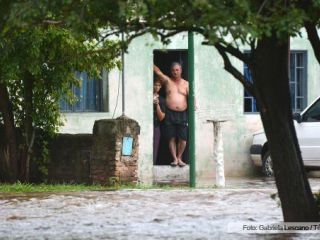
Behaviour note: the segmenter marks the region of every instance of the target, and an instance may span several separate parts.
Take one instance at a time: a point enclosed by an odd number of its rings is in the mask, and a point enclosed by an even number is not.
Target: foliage
[[[77,191],[98,190],[109,190],[105,187],[100,185],[94,185],[74,184],[31,184],[18,182],[14,184],[0,184],[0,192],[5,193],[15,193],[24,192],[22,193],[31,192],[54,192]]]
[[[60,98],[65,97],[68,102],[75,101],[70,86],[80,84],[79,80],[75,78],[75,71],[86,71],[92,77],[99,78],[103,69],[109,69],[120,66],[117,58],[120,52],[120,44],[116,41],[101,38],[102,31],[96,23],[88,21],[81,25],[82,19],[78,17],[77,12],[83,8],[85,3],[75,4],[79,1],[36,1],[32,0],[22,1],[8,1],[2,0],[0,6],[2,17],[0,21],[0,83],[9,93],[9,102],[5,103],[12,106],[12,113],[14,117],[14,127],[20,129],[25,139],[21,147],[27,149],[32,149],[33,142],[31,130],[41,131],[46,135],[53,135],[61,125],[59,104]],[[45,174],[45,153],[40,165],[41,171]],[[4,113],[0,111],[0,123],[4,121]],[[45,151],[45,141],[42,147]],[[31,100],[27,98],[31,96]]]
[[[112,190],[135,189],[141,189],[145,190],[150,189],[161,189],[168,190],[183,189],[187,189],[189,186],[176,185],[178,186],[164,185],[153,185],[131,184],[123,184],[115,186],[108,186],[96,184],[92,185],[78,184],[66,184],[68,183],[60,184],[34,184],[17,182],[13,184],[0,184],[0,193],[16,193],[39,192],[60,192],[83,191],[108,191]]]
[[[59,101],[62,96],[71,96],[70,87],[73,84],[79,85],[78,79],[75,78],[74,70],[87,71],[93,76],[100,77],[101,69],[104,67],[109,69],[115,66],[115,61],[113,61],[117,54],[117,44],[113,42],[105,42],[103,48],[109,50],[99,53],[92,45],[75,38],[69,30],[53,26],[50,26],[45,29],[37,27],[22,32],[18,32],[2,44],[3,48],[0,50],[3,54],[0,63],[2,75],[1,79],[9,87],[11,100],[13,104],[16,122],[17,127],[22,126],[24,119],[24,106],[25,104],[23,96],[24,89],[23,80],[27,72],[31,73],[34,79],[33,98],[33,111],[32,116],[34,126],[51,133],[55,132],[60,124],[59,118],[60,114],[59,109]]]
[[[117,1],[112,4],[108,1],[98,1],[93,0],[88,4],[87,8],[91,10],[86,13],[88,19],[92,19],[102,25],[112,26],[108,29],[109,34],[117,32],[116,29],[126,32],[129,39],[141,34],[148,32],[158,38],[158,33],[164,42],[169,40],[166,37],[181,31],[191,30],[202,34],[208,42],[213,43],[218,41],[233,43],[240,41],[244,43],[250,42],[250,39],[259,38],[263,36],[270,36],[274,30],[279,38],[298,35],[303,25],[304,21],[317,14],[310,15],[300,6],[302,1],[294,0],[296,1],[234,0],[219,1],[211,0],[182,0],[174,1],[164,0],[160,1],[150,0],[137,0]],[[103,9],[109,9],[109,11],[98,11],[98,8]],[[319,5],[318,1],[314,1],[315,6]]]

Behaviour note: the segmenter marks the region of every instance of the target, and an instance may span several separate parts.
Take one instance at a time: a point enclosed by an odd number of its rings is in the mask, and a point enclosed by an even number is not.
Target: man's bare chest
[[[182,83],[176,84],[178,83],[171,82],[166,86],[167,92],[167,94],[176,94],[187,95],[187,88],[186,84]]]

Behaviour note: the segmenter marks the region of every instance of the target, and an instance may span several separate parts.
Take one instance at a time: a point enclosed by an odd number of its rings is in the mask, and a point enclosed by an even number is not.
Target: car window
[[[320,99],[316,102],[303,114],[302,119],[303,122],[316,122],[320,121]]]

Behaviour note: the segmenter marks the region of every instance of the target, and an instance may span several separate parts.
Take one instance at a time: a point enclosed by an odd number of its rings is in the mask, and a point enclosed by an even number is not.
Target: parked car
[[[296,113],[293,115],[294,123],[300,147],[304,164],[307,169],[320,169],[320,95],[315,101],[308,106],[305,110],[300,113]],[[267,176],[273,176],[273,172],[272,161],[269,149],[267,140],[265,134],[263,130],[254,134],[250,151],[251,158],[255,166],[262,168],[263,174]]]

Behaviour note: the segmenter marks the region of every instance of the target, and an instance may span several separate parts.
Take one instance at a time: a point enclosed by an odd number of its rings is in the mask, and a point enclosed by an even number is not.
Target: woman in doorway
[[[159,95],[159,92],[161,88],[161,81],[158,79],[154,80],[153,93],[154,115],[154,130],[153,153],[153,163],[156,164],[158,153],[160,138],[161,134],[160,130],[160,126],[161,120],[162,122],[165,117],[165,102],[164,98]]]

